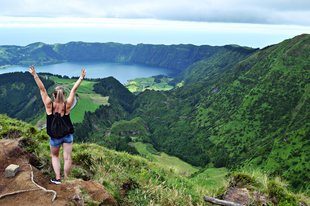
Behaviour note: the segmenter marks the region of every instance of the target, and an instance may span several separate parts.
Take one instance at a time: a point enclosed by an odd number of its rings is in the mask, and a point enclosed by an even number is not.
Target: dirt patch
[[[180,172],[179,175],[184,176],[188,173],[186,172]]]
[[[249,191],[245,188],[235,188],[235,189],[227,191],[226,196],[225,194],[224,200],[246,205],[251,203],[250,194],[249,196]]]
[[[39,120],[35,125],[36,128],[41,128],[44,124],[45,126],[46,122],[42,120]]]
[[[102,202],[100,205],[117,205],[116,201],[112,196],[112,195],[105,191],[103,186],[97,182],[80,180],[67,181],[59,185],[51,184],[48,176],[44,175],[35,167],[39,161],[35,159],[33,155],[28,153],[22,146],[22,142],[20,140],[4,139],[0,139],[0,205],[21,205],[25,206],[40,205],[48,206],[49,205],[84,205],[86,195],[92,201]],[[5,173],[5,168],[11,164],[15,164],[20,166],[20,170],[14,177],[6,178]],[[57,196],[53,204],[52,201],[54,194],[49,192],[46,192],[36,186],[31,180],[31,172],[33,169],[33,178],[34,182],[47,190],[52,190],[56,192]],[[9,195],[6,195],[10,193],[15,193],[19,191],[25,191],[17,194]],[[31,163],[35,166],[30,166]]]

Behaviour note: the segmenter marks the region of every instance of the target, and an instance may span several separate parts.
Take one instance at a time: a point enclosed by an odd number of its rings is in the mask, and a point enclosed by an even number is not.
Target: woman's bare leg
[[[53,167],[56,177],[56,179],[60,179],[60,169],[61,167],[59,159],[59,153],[60,147],[56,147],[50,146],[50,148],[52,156],[52,163]]]
[[[64,179],[66,179],[70,173],[71,167],[71,163],[72,165],[71,160],[72,148],[72,144],[74,143],[63,143],[63,148],[64,164]]]

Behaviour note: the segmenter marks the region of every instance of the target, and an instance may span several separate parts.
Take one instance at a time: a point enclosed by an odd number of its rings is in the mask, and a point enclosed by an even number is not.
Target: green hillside
[[[309,158],[309,114],[309,87],[310,75],[309,71],[310,65],[310,35],[302,35],[263,49],[224,72],[213,75],[206,81],[202,81],[179,88],[165,92],[159,92],[146,90],[135,97],[131,107],[125,108],[131,115],[125,119],[127,120],[139,117],[146,121],[150,132],[149,138],[156,149],[177,157],[195,166],[204,166],[211,162],[215,167],[227,167],[234,170],[244,165],[248,165],[268,171],[273,175],[280,175],[288,180],[293,189],[307,191],[310,185],[308,173],[310,169],[308,162]],[[96,124],[102,123],[97,117]],[[88,115],[95,117],[96,112]]]
[[[23,47],[21,46],[0,46],[0,69],[2,67],[1,66],[18,65],[28,65],[49,64],[61,62],[64,60],[62,56],[55,52],[51,46],[43,43],[34,43]]]
[[[25,73],[21,72],[17,72],[15,73],[9,73],[0,75],[0,114],[7,114],[8,116],[29,122],[31,121],[39,115],[44,113],[44,105],[41,99],[40,92],[32,76],[29,72]],[[42,78],[42,82],[48,87],[52,86],[54,83],[53,81]]]
[[[125,152],[117,152],[95,144],[80,144],[74,143],[72,150],[72,169],[67,181],[79,179],[95,181],[103,185],[104,189],[112,195],[117,201],[119,205],[163,205],[172,206],[177,205],[181,206],[194,205],[211,205],[204,202],[203,198],[205,195],[213,197],[220,198],[224,196],[228,190],[234,190],[234,187],[245,188],[250,191],[251,199],[251,205],[257,206],[262,204],[261,198],[269,205],[309,205],[309,198],[300,193],[296,195],[289,191],[285,187],[285,183],[277,178],[271,179],[264,173],[257,170],[251,171],[236,172],[231,175],[231,179],[228,185],[223,184],[223,187],[214,190],[206,189],[204,185],[198,184],[196,180],[192,180],[180,175],[172,169],[168,169],[155,162],[149,161],[143,157],[131,155]],[[48,135],[43,131],[39,131],[32,126],[23,122],[0,115],[0,139],[8,138],[21,140],[20,146],[26,148],[22,155],[26,155],[26,151],[32,153],[34,158],[31,163],[39,162],[34,166],[45,175],[52,177],[54,174],[51,164],[51,155],[49,150]],[[100,205],[101,203],[86,197],[85,191],[82,197],[83,205]],[[60,158],[60,163],[63,168],[63,158]],[[33,175],[36,179],[37,172]]]
[[[248,165],[270,172],[272,176],[279,175],[289,181],[290,188],[295,191],[309,191],[310,187],[309,175],[310,167],[308,163],[310,159],[309,119],[310,103],[309,93],[310,89],[310,35],[304,34],[258,51],[252,49],[237,47],[215,47],[219,53],[206,53],[205,47],[199,47],[187,45],[171,46],[169,51],[173,54],[171,58],[175,61],[180,54],[184,55],[181,62],[186,60],[185,56],[189,57],[197,52],[197,58],[190,58],[188,65],[192,65],[182,74],[184,79],[180,78],[185,86],[163,92],[150,90],[146,90],[135,96],[116,80],[112,77],[98,80],[93,86],[93,92],[109,97],[108,101],[109,105],[101,106],[93,112],[85,112],[83,122],[75,124],[76,130],[76,140],[80,142],[94,142],[112,149],[136,152],[129,146],[125,146],[129,141],[128,135],[132,135],[131,130],[136,131],[145,129],[139,140],[152,144],[157,151],[172,155],[194,166],[203,167],[209,164],[217,168],[225,167],[233,171]],[[168,62],[164,60],[168,55],[163,45],[139,45],[132,50],[130,45],[124,45],[109,43],[107,47],[115,52],[109,54],[124,58],[127,53],[116,53],[126,51],[136,58],[129,61],[149,61],[150,65],[156,62],[150,54],[160,50],[166,57],[160,56],[158,62]],[[69,43],[64,45],[54,45],[55,52],[65,51],[63,47],[68,47],[66,51],[76,52],[72,58],[80,58],[80,49],[92,48],[95,44],[98,49],[101,44]],[[17,92],[21,85],[14,86],[10,85],[1,90],[1,95],[6,95],[9,88]],[[30,93],[25,105],[34,97],[34,93]],[[179,64],[170,62],[173,67]],[[127,50],[118,48],[123,45]],[[107,50],[97,50],[106,52]],[[86,90],[92,88],[88,86]],[[138,50],[142,48],[147,50]],[[19,112],[14,110],[15,114]]]
[[[115,43],[96,43],[74,42],[68,42],[70,43],[52,45],[57,53],[67,60],[93,60],[116,61],[128,61],[136,63],[143,63],[168,68],[184,70],[190,65],[195,62],[209,57],[218,51],[221,47],[185,45],[161,45],[141,44],[135,45]]]
[[[236,65],[236,64],[250,56],[258,50],[254,50],[251,48],[227,45],[223,47],[218,52],[210,57],[203,60],[197,62],[191,65],[176,78],[174,79],[173,84],[182,83],[182,85],[187,85],[192,84],[199,81],[207,81],[220,74],[230,69]]]
[[[147,90],[166,91],[175,88],[171,85],[168,84],[174,79],[163,75],[158,75],[156,76],[144,78],[137,78],[132,80],[128,80],[128,84],[127,82],[124,86],[131,92],[135,94],[138,94],[143,91]]]
[[[70,42],[66,44],[58,44],[50,45],[42,43],[34,43],[23,47],[19,46],[0,46],[0,68],[15,65],[31,65],[50,64],[65,61],[80,61],[84,60],[91,61],[117,61],[137,63],[184,71],[190,66],[199,61],[211,59],[207,64],[217,65],[216,72],[227,70],[226,66],[231,66],[244,59],[249,55],[257,51],[257,49],[238,47],[240,46],[207,46],[209,45],[197,46],[188,44],[172,45],[161,45],[141,44],[135,45],[115,43],[96,43],[74,42]],[[174,85],[180,82],[188,75],[197,70],[191,69],[184,73],[174,81],[169,84]],[[202,80],[205,75],[204,73],[200,73]],[[192,83],[198,80],[193,78]],[[219,62],[225,59],[223,63]],[[160,88],[164,87],[161,84]]]

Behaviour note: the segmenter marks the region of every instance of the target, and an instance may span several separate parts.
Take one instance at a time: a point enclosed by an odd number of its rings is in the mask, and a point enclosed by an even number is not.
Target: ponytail
[[[54,89],[55,101],[58,102],[64,102],[64,88],[60,86],[59,86]]]

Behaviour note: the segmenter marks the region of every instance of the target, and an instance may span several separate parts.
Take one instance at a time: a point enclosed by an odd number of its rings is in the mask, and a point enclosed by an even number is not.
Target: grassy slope
[[[217,188],[226,183],[227,183],[228,179],[226,176],[229,172],[228,173],[228,169],[223,167],[224,168],[209,168],[205,170],[201,173],[191,179],[193,181],[198,185],[200,185],[208,189],[213,189]]]
[[[198,168],[195,168],[189,164],[183,161],[176,157],[170,156],[166,154],[163,152],[160,153],[160,155],[155,155],[149,152],[150,151],[146,149],[147,144],[140,142],[134,142],[136,143],[131,143],[137,148],[138,152],[146,156],[156,162],[158,162],[164,166],[168,168],[172,168],[173,169],[180,174],[187,176],[191,175],[192,174],[197,171],[198,171]]]
[[[74,143],[72,150],[72,163],[79,166],[72,169],[68,180],[78,178],[89,179],[96,181],[103,185],[106,190],[111,193],[118,202],[123,205],[148,205],[152,204],[169,205],[203,205],[203,197],[204,193],[210,195],[212,194],[201,187],[195,186],[192,182],[185,177],[181,176],[172,170],[167,169],[155,162],[151,162],[144,158],[137,156],[133,156],[127,153],[110,150],[95,144],[78,144]],[[15,130],[21,130],[19,137],[23,136],[25,141],[29,143],[26,148],[31,151],[43,162],[45,162],[45,166],[44,170],[47,175],[53,175],[51,167],[51,158],[48,141],[48,137],[44,131],[39,131],[31,125],[0,115],[0,139],[12,134],[16,134]],[[121,191],[122,187],[127,184],[131,185],[131,190],[127,191],[127,196],[122,196]],[[61,157],[61,164],[63,167],[63,161]],[[176,192],[179,195],[175,196]]]
[[[191,65],[177,77],[173,80],[174,84],[179,86],[192,84],[199,81],[207,81],[220,74],[231,69],[233,67],[239,62],[254,54],[259,49],[254,49],[245,47],[235,46],[225,45],[227,46],[222,47],[218,52],[210,57],[197,62]]]
[[[196,157],[206,154],[210,155],[211,162],[216,163],[218,167],[227,166],[235,168],[242,164],[251,164],[255,167],[269,171],[274,175],[282,175],[289,180],[293,188],[305,190],[310,187],[309,170],[310,148],[309,139],[310,83],[310,35],[301,35],[264,49],[225,72],[215,76],[208,81],[194,84],[163,93],[145,92],[139,95],[135,103],[138,107],[131,116],[138,116],[150,123],[149,127],[154,129],[151,137],[155,147],[172,155],[178,155],[189,162]]]
[[[309,98],[309,74],[308,70],[309,62],[309,35],[302,35],[263,50],[250,58],[240,63],[235,69],[228,82],[232,80],[232,84],[221,85],[220,91],[209,97],[204,99],[205,102],[214,102],[208,105],[206,104],[200,104],[197,119],[202,128],[205,128],[210,131],[210,140],[217,145],[217,149],[225,149],[229,154],[229,160],[238,159],[242,161],[247,160],[256,167],[262,167],[266,170],[270,170],[275,174],[280,174],[289,179],[294,187],[300,189],[308,186],[301,182],[301,178],[307,181],[306,171],[310,169],[308,164],[306,164],[309,158],[309,150],[308,139],[306,135],[308,132],[307,126],[308,106],[306,106]],[[211,122],[215,123],[216,127],[212,126]],[[247,65],[251,66],[247,72]],[[230,105],[233,101],[235,106]]]
[[[203,202],[203,195],[215,197],[223,196],[227,188],[224,187],[220,190],[206,190],[202,186],[175,172],[171,169],[167,169],[156,162],[151,162],[144,158],[137,156],[133,156],[127,153],[110,150],[95,144],[78,144],[74,143],[72,150],[72,161],[75,166],[71,171],[68,180],[80,179],[96,181],[103,185],[106,190],[111,193],[120,205],[154,205],[154,204],[171,206],[176,205],[209,205]],[[45,131],[39,131],[32,126],[23,122],[0,115],[0,139],[5,138],[22,138],[26,149],[34,154],[39,159],[42,164],[41,168],[46,175],[54,176],[51,165],[51,156],[49,150],[48,137]],[[301,194],[296,195],[289,192],[283,187],[284,183],[278,179],[272,180],[268,180],[268,175],[255,171],[253,172],[239,172],[232,175],[231,183],[236,183],[243,187],[247,187],[250,191],[259,191],[260,194],[265,196],[267,201],[274,204],[291,205],[309,205],[309,199]],[[127,191],[125,196],[121,196],[121,190],[124,186],[131,188]],[[86,205],[97,205],[97,203],[85,201]],[[251,201],[255,205],[261,205],[261,202]],[[61,165],[63,168],[63,161],[61,157]]]
[[[110,130],[111,134],[115,134],[118,135],[122,132],[125,134],[131,134],[134,132],[136,132],[138,136],[148,136],[148,132],[147,129],[146,124],[141,118],[137,117],[138,118],[133,119],[130,121],[123,120],[116,122],[112,125]]]
[[[147,156],[147,158],[159,163],[165,167],[174,169],[177,172],[182,175],[188,176],[198,172],[199,168],[193,166],[183,161],[176,157],[168,155],[163,152],[158,153],[161,155],[154,155],[153,151],[152,154],[147,147],[148,143],[136,142],[132,144],[136,147],[140,154]],[[190,179],[196,184],[201,186],[207,189],[215,189],[220,187],[225,184],[228,180],[226,176],[228,174],[228,170],[225,168],[208,168],[201,173]]]

